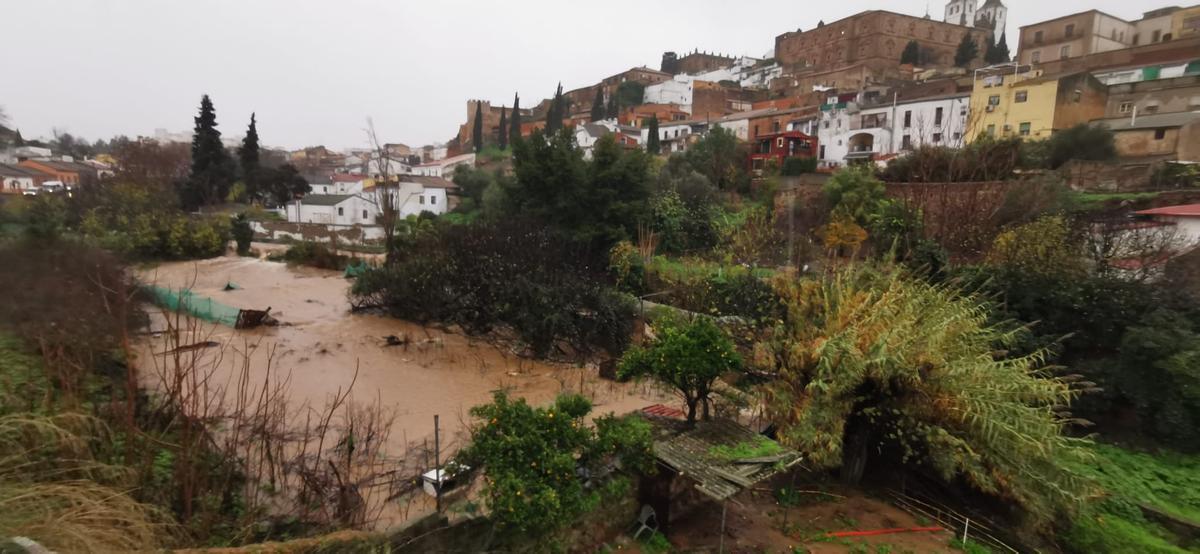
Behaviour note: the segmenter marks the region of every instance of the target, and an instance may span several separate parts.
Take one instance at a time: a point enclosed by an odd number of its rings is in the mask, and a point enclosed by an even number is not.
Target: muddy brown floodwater
[[[296,406],[306,403],[319,410],[332,395],[350,386],[358,369],[350,399],[362,404],[378,401],[396,414],[388,445],[390,451],[398,452],[425,439],[432,447],[433,417],[440,414],[443,444],[451,450],[462,443],[469,408],[489,401],[494,390],[504,389],[535,404],[550,402],[561,392],[579,392],[581,379],[584,393],[595,403],[594,414],[630,412],[654,403],[672,400],[648,386],[615,383],[598,379],[596,369],[529,360],[479,339],[432,329],[380,315],[350,313],[347,295],[351,283],[339,273],[251,258],[223,257],[195,262],[167,263],[138,271],[143,282],[176,288],[189,287],[195,292],[236,308],[269,309],[282,325],[242,331],[205,322],[201,339],[217,342],[220,346],[202,349],[200,356],[215,367],[214,381],[232,382],[248,358],[251,382],[260,382],[269,369],[290,378],[289,405]],[[161,339],[145,338],[138,347],[138,364],[146,386],[153,388],[158,384],[152,357],[163,349]],[[389,334],[412,339],[409,346],[385,346]],[[163,319],[152,307],[151,331],[163,328]],[[238,286],[235,290],[223,290],[230,281]]]

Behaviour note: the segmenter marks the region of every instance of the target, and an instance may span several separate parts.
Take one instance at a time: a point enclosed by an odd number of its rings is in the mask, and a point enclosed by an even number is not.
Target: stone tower
[[[997,44],[1005,31],[1007,15],[1007,8],[1001,0],[986,0],[977,13],[975,26],[989,29],[993,31],[993,42]]]
[[[945,11],[944,22],[964,26],[972,26],[976,23],[977,14],[978,0],[950,0],[945,7]]]

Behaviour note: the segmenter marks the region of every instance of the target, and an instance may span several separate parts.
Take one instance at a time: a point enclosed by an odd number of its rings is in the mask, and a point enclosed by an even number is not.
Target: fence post
[[[964,549],[968,540],[968,533],[970,522],[969,518],[964,518],[965,522],[964,527],[962,539]]]

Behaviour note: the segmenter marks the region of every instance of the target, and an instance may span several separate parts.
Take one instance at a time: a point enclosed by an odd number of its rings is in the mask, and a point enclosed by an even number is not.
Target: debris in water
[[[242,287],[231,281],[227,281],[226,285],[223,288],[224,291],[229,291],[238,290]]]
[[[159,353],[157,355],[166,355],[181,352],[185,352],[194,350],[198,350],[202,348],[208,348],[220,346],[219,342],[209,340],[187,345],[180,346],[176,348]]]

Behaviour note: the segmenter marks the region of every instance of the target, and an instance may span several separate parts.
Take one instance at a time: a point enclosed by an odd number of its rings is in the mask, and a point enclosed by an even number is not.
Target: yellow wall
[[[1029,84],[1023,83],[1032,80],[1028,74],[1018,75],[1004,75],[1002,84],[986,88],[982,79],[976,82],[971,98],[967,140],[972,142],[982,135],[987,134],[990,126],[994,126],[994,136],[998,137],[1019,135],[1021,123],[1030,123],[1029,138],[1042,139],[1047,138],[1052,134],[1058,88],[1058,80],[1052,80]],[[986,111],[991,96],[999,96],[999,102],[991,112]],[[1016,102],[1017,92],[1027,92],[1026,102]],[[1011,127],[1005,132],[1006,125]]]
[[[1184,38],[1200,34],[1200,27],[1197,27],[1196,21],[1200,16],[1200,6],[1193,7],[1180,10],[1172,14],[1172,34],[1174,39]],[[1188,25],[1185,30],[1185,23]]]

